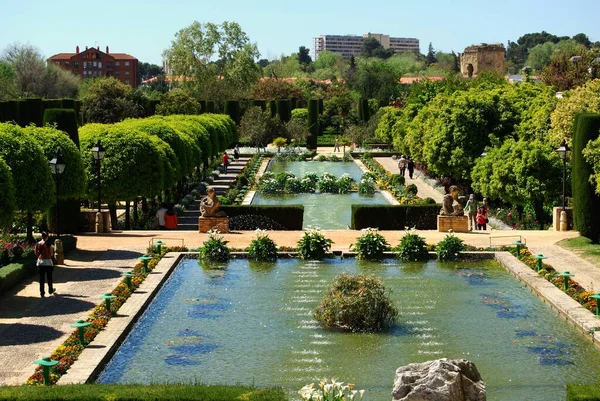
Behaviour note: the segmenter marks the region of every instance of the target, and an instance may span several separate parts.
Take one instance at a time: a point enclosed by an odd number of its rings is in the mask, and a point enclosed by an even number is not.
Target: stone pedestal
[[[54,250],[55,254],[54,254],[56,262],[55,264],[58,265],[63,265],[64,263],[64,251],[62,242],[59,238],[54,241]]]
[[[211,230],[215,229],[219,231],[219,233],[229,233],[229,217],[199,217],[199,233],[205,233]]]
[[[465,233],[469,232],[469,227],[468,216],[444,216],[438,215],[437,220],[438,232],[448,232],[450,229],[454,232]]]
[[[562,207],[553,207],[553,229],[556,231],[561,231],[560,226],[560,216],[562,211]],[[573,224],[573,212],[572,208],[569,207],[565,208],[567,222],[567,230],[569,231],[574,229]]]

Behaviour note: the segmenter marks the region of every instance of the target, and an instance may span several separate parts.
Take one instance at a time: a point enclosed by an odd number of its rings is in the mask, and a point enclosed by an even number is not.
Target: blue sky
[[[252,1],[248,0],[174,0],[168,1],[142,0],[78,0],[0,0],[0,53],[13,42],[28,43],[39,48],[46,57],[62,52],[74,52],[77,44],[81,47],[99,45],[102,51],[107,44],[113,52],[128,53],[145,62],[160,63],[162,51],[169,46],[176,32],[194,21],[219,23],[226,20],[238,22],[253,42],[257,43],[262,57],[271,59],[294,52],[303,45],[312,49],[312,37],[322,34],[362,34],[368,32],[389,34],[398,37],[415,37],[420,40],[421,52],[425,54],[430,41],[436,50],[461,52],[466,46],[477,43],[505,43],[509,40],[515,41],[523,34],[545,30],[559,36],[586,33],[592,41],[600,41],[600,23],[596,22],[600,11],[600,0],[576,0],[568,2],[555,0],[505,0],[501,1],[471,0],[426,0],[422,1],[384,0],[375,1],[355,0]]]

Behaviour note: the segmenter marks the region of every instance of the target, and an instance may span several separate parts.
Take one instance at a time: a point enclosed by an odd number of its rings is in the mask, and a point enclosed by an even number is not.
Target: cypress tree
[[[200,109],[199,114],[207,113],[206,112],[207,103],[206,100],[201,100],[199,101]]]
[[[75,143],[78,149],[79,147],[79,139],[77,123],[77,117],[74,109],[55,109],[54,108],[45,110],[44,115],[43,125],[56,123],[56,126],[58,130],[66,132],[71,140]]]
[[[20,121],[19,114],[19,108],[18,101],[13,100],[4,102],[3,111],[2,122],[13,122],[17,123]]]
[[[35,124],[37,126],[42,126],[43,122],[43,111],[44,109],[42,99],[38,98],[31,98],[26,100],[26,114],[24,119],[21,120],[25,123],[23,125]]]
[[[600,197],[595,193],[594,186],[589,182],[589,178],[593,173],[593,168],[584,158],[582,153],[589,141],[594,140],[599,136],[600,128],[600,114],[584,113],[576,115],[574,126],[574,133],[572,142],[572,178],[573,212],[574,224],[582,236],[589,238],[596,244],[600,241],[600,202]]]
[[[19,113],[19,119],[18,123],[21,127],[25,127],[26,123],[26,117],[27,113],[26,108],[26,101],[24,100],[19,100],[17,102]]]
[[[260,107],[263,112],[266,111],[266,106],[267,108],[266,101],[264,100],[252,100],[251,103],[252,106],[256,107]]]
[[[370,112],[369,108],[368,99],[366,99],[362,98],[361,100],[360,98],[360,108],[362,109],[361,114],[360,113],[363,122],[368,122],[370,118]]]
[[[65,109],[71,109],[75,110],[75,100],[73,99],[65,98],[63,99],[62,100],[62,104],[60,108]]]
[[[240,121],[240,108],[239,101],[231,100],[230,101],[226,101],[225,106],[225,114],[229,115],[236,125],[239,125]]]
[[[277,101],[277,114],[278,114],[281,121],[285,123],[285,122],[289,122],[291,119],[290,100],[288,99],[281,99]]]
[[[271,117],[275,117],[277,114],[277,102],[274,100],[270,100],[269,105],[271,116]]]
[[[206,104],[206,112],[209,113],[214,113],[215,111],[215,102],[213,101],[207,101]]]
[[[307,149],[317,149],[317,139],[319,132],[319,115],[318,113],[319,101],[315,99],[311,99],[308,103],[308,128],[310,133],[307,139]]]
[[[290,99],[290,110],[293,110],[297,108],[298,100],[297,98],[293,97],[291,98]]]

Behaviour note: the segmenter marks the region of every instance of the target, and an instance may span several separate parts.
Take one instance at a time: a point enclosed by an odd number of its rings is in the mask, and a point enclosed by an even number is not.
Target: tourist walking
[[[164,216],[167,211],[167,204],[162,202],[161,207],[157,212],[156,215],[158,226],[160,230],[164,230],[165,228],[165,220]]]
[[[240,152],[238,144],[237,143],[234,149],[234,160],[238,161],[240,154]]]
[[[400,176],[401,174],[404,178],[405,176],[406,169],[407,163],[407,161],[404,155],[401,155],[400,159],[398,159],[398,165]]]
[[[174,211],[173,206],[169,206],[169,207],[164,217],[165,221],[165,228],[168,230],[173,230],[177,229],[178,225],[178,217],[176,213]]]
[[[53,265],[52,258],[54,251],[48,242],[48,232],[42,232],[42,239],[35,244],[34,253],[37,258],[36,264],[39,275],[39,281],[40,295],[43,299],[45,296],[45,290],[44,285],[47,278],[48,290],[49,294],[55,293],[52,277],[53,271]]]
[[[484,232],[487,228],[487,224],[488,220],[487,216],[487,212],[484,206],[482,205],[481,205],[478,210],[477,215],[477,229],[480,230],[484,230]]]
[[[227,153],[226,150],[223,154],[222,159],[223,169],[223,173],[226,174],[227,174],[227,167],[229,163],[229,158]]]
[[[477,224],[477,209],[478,209],[474,194],[470,194],[469,198],[465,206],[464,210],[467,214],[470,228],[468,229],[471,231],[476,230]]]
[[[409,156],[407,163],[407,167],[410,179],[413,179],[414,170],[415,166],[414,161]]]
[[[338,138],[336,138],[335,141],[334,148],[333,152],[340,151]]]

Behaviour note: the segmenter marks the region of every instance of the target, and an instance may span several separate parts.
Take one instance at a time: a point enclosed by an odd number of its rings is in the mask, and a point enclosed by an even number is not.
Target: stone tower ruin
[[[501,74],[505,74],[505,49],[503,44],[494,44],[490,45],[486,44],[468,46],[460,56],[461,75],[466,78],[476,77],[481,73],[486,71],[497,72]]]

